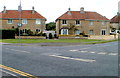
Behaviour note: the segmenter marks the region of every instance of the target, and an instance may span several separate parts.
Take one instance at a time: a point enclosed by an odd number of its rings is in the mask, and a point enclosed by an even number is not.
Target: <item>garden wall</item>
[[[20,38],[23,39],[46,39],[46,37],[40,36],[20,36]],[[16,40],[17,38],[18,40],[19,36],[15,36]]]
[[[88,37],[88,39],[94,39],[107,40],[118,39],[118,35],[90,35],[92,36]]]

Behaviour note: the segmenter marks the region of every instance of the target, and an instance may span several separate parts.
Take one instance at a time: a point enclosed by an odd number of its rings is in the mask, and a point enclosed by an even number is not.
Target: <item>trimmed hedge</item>
[[[0,39],[15,39],[15,30],[6,30],[2,29],[4,30],[0,30]]]

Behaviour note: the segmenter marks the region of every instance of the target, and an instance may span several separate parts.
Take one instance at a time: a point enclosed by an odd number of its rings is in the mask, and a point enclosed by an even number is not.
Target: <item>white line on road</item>
[[[5,73],[10,75],[13,76],[17,77],[17,75],[11,73],[4,70],[0,69],[0,71],[5,72]]]
[[[100,52],[96,54],[101,54],[104,55],[108,53],[105,52]]]
[[[68,50],[74,52],[79,50]]]
[[[75,58],[68,57],[55,55],[48,55],[50,56],[59,58],[68,59],[80,61],[87,62],[96,62],[96,60],[91,59],[87,59]]]
[[[79,52],[85,53],[88,51],[81,51]]]
[[[19,50],[7,48],[5,48],[13,51],[23,52],[25,53],[29,53],[31,52]]]
[[[118,55],[118,53],[110,53],[107,55]]]
[[[96,53],[94,52],[89,52],[92,53]]]

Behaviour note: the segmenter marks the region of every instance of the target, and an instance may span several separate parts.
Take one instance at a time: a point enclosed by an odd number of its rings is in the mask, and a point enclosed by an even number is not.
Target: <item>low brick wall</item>
[[[20,38],[23,39],[46,39],[46,37],[40,36],[20,36]],[[17,38],[18,40],[19,36],[15,36],[16,40]]]
[[[118,39],[118,35],[90,35],[92,36],[88,37],[88,39],[94,39],[107,40]]]
[[[59,37],[59,39],[89,39],[86,37],[79,37],[75,36],[77,37],[71,37],[65,36],[63,37]]]

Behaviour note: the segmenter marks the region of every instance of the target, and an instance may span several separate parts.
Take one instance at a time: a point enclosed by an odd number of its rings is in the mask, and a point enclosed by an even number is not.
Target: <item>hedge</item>
[[[15,30],[8,30],[2,29],[4,30],[0,30],[0,39],[15,39]]]

